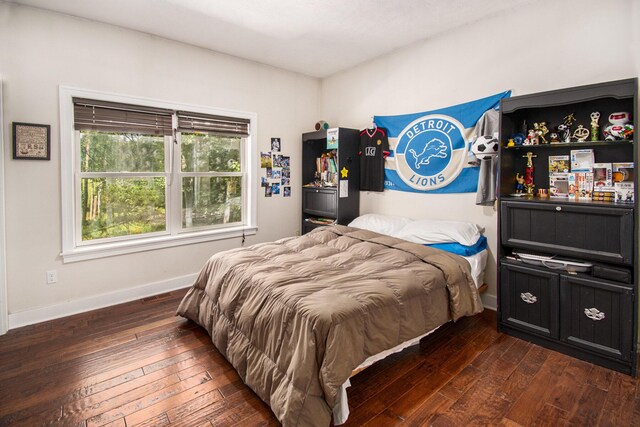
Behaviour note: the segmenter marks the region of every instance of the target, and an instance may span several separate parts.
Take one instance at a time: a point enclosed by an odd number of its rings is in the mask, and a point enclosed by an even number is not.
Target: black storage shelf
[[[358,153],[359,141],[359,131],[355,129],[339,128],[338,133],[337,163],[338,177],[338,186],[309,186],[315,181],[316,161],[322,154],[332,150],[327,149],[327,130],[306,133],[302,134],[302,156],[303,160],[302,175],[303,182],[302,193],[302,216],[301,233],[305,234],[314,229],[325,225],[311,222],[314,218],[325,218],[333,221],[338,224],[346,225],[359,215],[359,178],[360,174]],[[347,192],[341,194],[340,184],[346,182]],[[343,177],[340,173],[343,169],[347,171],[347,176]]]
[[[637,79],[624,80],[520,96],[502,100],[500,122],[498,240],[498,327],[500,331],[594,363],[632,375],[636,374],[638,331],[638,315],[637,290],[639,273],[638,250],[638,160]],[[568,155],[572,149],[592,148],[597,163],[629,162],[634,164],[634,202],[628,203],[527,195],[514,196],[516,172],[524,175],[526,160],[523,156],[529,151],[538,157],[533,158],[535,190],[548,187],[548,156]],[[632,113],[635,133],[632,140],[577,142],[506,147],[507,141],[525,120],[530,127],[536,122],[545,121],[549,129],[555,128],[568,113],[574,113],[578,124],[589,127],[589,114],[594,111],[601,112],[600,126],[605,126],[609,113],[623,111]],[[513,256],[519,251],[594,263],[594,272],[574,273],[526,264]]]

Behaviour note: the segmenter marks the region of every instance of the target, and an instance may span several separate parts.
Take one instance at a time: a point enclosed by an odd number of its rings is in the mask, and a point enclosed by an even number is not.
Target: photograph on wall
[[[280,138],[271,138],[271,151],[276,152],[280,152],[281,150],[281,142]]]
[[[261,152],[261,168],[265,168],[272,167],[272,163],[271,152]]]
[[[290,166],[290,157],[288,156],[282,156],[280,160],[280,166],[283,168],[289,168]]]
[[[282,150],[282,142],[280,137],[271,137],[271,152],[260,152],[261,162],[261,168],[265,169],[265,176],[261,176],[261,186],[265,188],[265,196],[270,197],[281,194],[285,197],[290,197],[291,193],[291,173],[290,168],[291,164],[291,160],[290,156],[280,154]]]

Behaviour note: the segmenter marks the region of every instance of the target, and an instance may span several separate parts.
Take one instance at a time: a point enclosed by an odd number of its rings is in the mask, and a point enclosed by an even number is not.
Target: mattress
[[[463,256],[469,263],[471,267],[471,274],[473,278],[475,284],[478,289],[484,282],[484,272],[485,272],[488,255],[488,251],[489,250],[485,249],[474,255],[470,256]]]

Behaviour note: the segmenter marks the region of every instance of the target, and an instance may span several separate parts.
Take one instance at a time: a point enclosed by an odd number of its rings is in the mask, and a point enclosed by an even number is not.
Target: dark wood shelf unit
[[[333,219],[339,224],[346,225],[359,215],[359,190],[360,160],[358,155],[359,143],[359,129],[339,128],[338,133],[337,163],[338,177],[338,186],[311,187],[307,185],[315,181],[316,161],[323,154],[331,150],[327,148],[327,131],[323,130],[302,134],[302,156],[303,160],[302,173],[302,218],[301,233],[305,234],[313,229],[324,225],[311,223],[308,219],[318,217]],[[347,181],[348,195],[340,193],[340,181]],[[347,177],[343,178],[340,172],[345,168],[348,172]]]
[[[498,329],[503,332],[591,362],[632,375],[636,374],[638,330],[638,177],[637,117],[638,95],[637,79],[630,79],[514,97],[501,100],[498,235]],[[515,173],[524,174],[526,165],[525,155],[529,150],[537,156],[533,159],[535,190],[549,187],[548,156],[569,155],[570,150],[593,148],[596,163],[634,162],[634,203],[625,203],[530,196],[515,196]],[[632,140],[575,142],[532,146],[505,147],[509,137],[519,131],[524,120],[531,129],[535,122],[545,121],[550,130],[559,125],[567,114],[574,113],[576,121],[572,129],[580,124],[590,129],[590,113],[600,111],[600,131],[607,125],[609,113],[624,111],[633,114],[634,134]],[[513,256],[516,251],[530,252],[591,263],[596,267],[590,272],[576,273],[523,263]]]

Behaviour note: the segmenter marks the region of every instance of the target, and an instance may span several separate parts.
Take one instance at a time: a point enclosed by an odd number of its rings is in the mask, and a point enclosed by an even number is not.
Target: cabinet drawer
[[[633,238],[633,209],[621,208],[614,208],[565,204],[504,201],[501,206],[501,237],[503,245],[541,251],[554,254],[566,255],[580,259],[601,261],[605,262],[631,265],[633,261]]]
[[[500,299],[502,322],[543,336],[557,339],[559,334],[558,321],[558,289],[559,277],[557,273],[522,266],[503,263],[501,266]]]
[[[310,214],[324,217],[335,218],[337,217],[337,193],[335,188],[303,188],[303,212]]]
[[[302,235],[303,234],[305,234],[319,227],[324,227],[327,225],[313,224],[308,222],[304,222],[303,225]]]
[[[632,289],[597,280],[561,275],[560,280],[561,296],[561,340],[581,348],[627,361],[631,361],[632,335],[632,327],[633,317],[632,313],[634,296]]]

